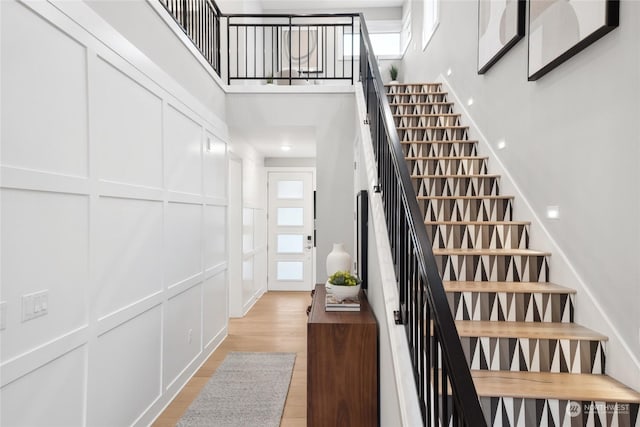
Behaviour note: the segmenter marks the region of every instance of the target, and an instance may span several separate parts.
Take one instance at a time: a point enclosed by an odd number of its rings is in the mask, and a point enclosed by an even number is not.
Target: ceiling
[[[265,158],[275,157],[294,158],[316,158],[316,145],[326,140],[344,137],[355,132],[355,108],[353,92],[348,91],[341,93],[311,93],[286,91],[279,93],[231,93],[227,99],[227,119],[231,141],[252,146]],[[281,149],[282,145],[289,145],[292,149],[286,152]]]
[[[323,9],[353,9],[358,10],[375,7],[386,7],[401,6],[404,0],[261,0],[262,6],[264,10],[273,10],[314,9],[312,10]]]
[[[246,0],[242,1],[238,0],[216,0],[220,8],[225,13],[258,13],[263,12],[267,13],[276,11],[280,12],[285,11],[289,11],[299,13],[303,13],[307,11],[330,11],[335,10],[360,12],[366,9],[382,7],[401,7],[405,0]]]
[[[235,140],[249,144],[255,148],[265,157],[279,157],[312,158],[316,156],[316,130],[314,126],[300,126],[295,124],[280,126],[274,126],[264,122],[253,121],[249,124],[245,124],[241,127],[230,127],[229,131]],[[283,145],[290,148],[287,152],[282,149]]]

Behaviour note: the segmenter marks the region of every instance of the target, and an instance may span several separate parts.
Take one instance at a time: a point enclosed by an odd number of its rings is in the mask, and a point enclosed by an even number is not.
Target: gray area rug
[[[279,427],[296,357],[295,353],[264,353],[230,352],[176,425],[183,427],[239,427],[267,426]]]

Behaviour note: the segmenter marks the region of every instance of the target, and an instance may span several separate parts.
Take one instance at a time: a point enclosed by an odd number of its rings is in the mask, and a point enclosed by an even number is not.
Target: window
[[[435,32],[438,26],[439,22],[439,0],[423,0],[423,17],[422,40],[423,50],[425,49]]]
[[[375,56],[388,56],[397,57],[402,56],[403,50],[401,47],[401,36],[400,32],[391,32],[389,33],[373,33],[369,34]],[[360,52],[360,35],[355,33],[355,35],[346,33],[344,36],[344,56],[348,57],[352,56],[351,50],[353,41],[354,55],[358,56]]]
[[[401,51],[404,53],[408,47],[412,37],[411,27],[412,23],[411,1],[407,0],[403,5],[403,15],[401,25],[401,29],[400,33],[401,37]]]

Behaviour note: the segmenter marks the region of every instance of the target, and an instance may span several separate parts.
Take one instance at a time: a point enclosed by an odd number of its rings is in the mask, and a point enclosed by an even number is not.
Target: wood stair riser
[[[640,427],[640,420],[638,416],[638,404],[633,404],[610,401],[604,402],[575,401],[552,399],[540,399],[513,397],[487,397],[481,396],[480,401],[488,425],[496,427],[570,427],[601,426]]]
[[[514,322],[540,322],[545,323],[549,322],[572,323],[574,319],[574,294],[515,293],[511,292],[447,292],[447,298],[455,320],[495,321]]]
[[[464,127],[434,127],[412,128],[404,128],[400,127],[398,129],[400,140],[405,141],[427,142],[432,141],[466,141],[468,138],[468,128]]]
[[[475,141],[460,141],[454,142],[450,141],[428,142],[418,142],[409,140],[405,141],[401,141],[405,157],[468,157],[477,156],[477,147]]]
[[[487,162],[485,158],[452,158],[430,159],[408,159],[407,162],[409,170],[412,175],[479,175],[487,173]]]
[[[508,198],[493,198],[471,199],[458,198],[444,199],[424,199],[418,199],[418,204],[421,210],[424,214],[425,221],[506,221],[512,220],[512,200]]]
[[[529,226],[524,224],[513,224],[509,223],[497,224],[485,224],[479,223],[469,224],[456,222],[444,224],[427,223],[426,226],[427,233],[432,243],[434,249],[441,248],[491,249],[527,249],[529,246]]]
[[[475,281],[547,282],[549,278],[549,267],[547,257],[543,255],[472,255],[435,255],[437,266],[443,280],[452,281]]]
[[[505,371],[570,373],[579,374],[603,374],[605,366],[605,344],[601,341],[545,338],[505,337],[461,337],[461,342],[467,361],[473,370]]]
[[[415,191],[417,196],[426,196],[430,195],[445,196],[494,196],[499,195],[499,178],[494,176],[456,177],[416,177],[412,179]]]
[[[460,127],[460,117],[457,115],[401,115],[394,118],[396,127],[448,127],[446,126],[455,127]]]

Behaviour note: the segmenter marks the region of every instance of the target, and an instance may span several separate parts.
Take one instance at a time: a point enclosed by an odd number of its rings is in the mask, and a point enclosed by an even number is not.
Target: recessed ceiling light
[[[281,148],[281,150],[286,152],[291,150],[291,146],[287,145],[283,145],[279,148]]]
[[[497,142],[497,148],[500,150],[504,149],[506,146],[506,142],[505,140],[501,140]]]
[[[446,73],[448,75],[446,76],[451,76],[452,72],[452,70],[453,69],[449,68]]]
[[[474,101],[473,98],[469,98],[467,102],[468,107],[469,106],[473,105]]]

